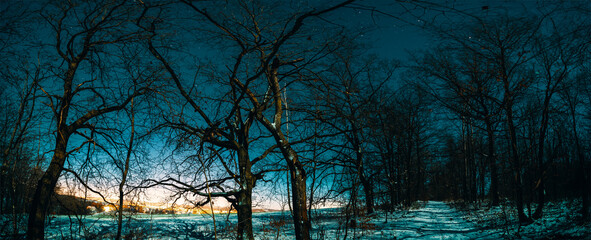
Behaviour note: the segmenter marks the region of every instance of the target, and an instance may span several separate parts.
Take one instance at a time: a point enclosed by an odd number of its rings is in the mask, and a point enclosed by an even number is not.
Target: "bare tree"
[[[375,179],[374,167],[369,159],[374,151],[371,147],[369,138],[371,123],[371,117],[383,111],[377,106],[383,106],[376,100],[383,87],[389,83],[396,66],[390,66],[385,63],[381,63],[371,56],[364,57],[360,54],[363,50],[346,47],[341,51],[335,51],[332,55],[331,63],[328,67],[327,73],[322,75],[321,83],[310,84],[319,92],[323,92],[324,96],[321,100],[323,107],[322,113],[318,112],[315,117],[335,130],[340,137],[342,143],[339,147],[330,145],[330,150],[336,153],[341,160],[343,166],[352,168],[364,191],[365,207],[367,214],[374,213],[375,198],[374,187],[376,183],[373,179]]]
[[[94,118],[121,110],[135,97],[142,94],[148,90],[148,85],[132,88],[120,95],[113,96],[109,87],[112,83],[100,82],[95,79],[85,79],[80,76],[79,69],[85,67],[91,54],[105,54],[97,50],[102,49],[108,51],[109,45],[124,42],[128,42],[138,37],[135,27],[129,22],[137,12],[137,8],[134,3],[103,1],[99,2],[84,2],[79,4],[72,2],[66,2],[48,6],[42,14],[55,35],[54,48],[62,64],[56,68],[61,69],[52,80],[61,83],[61,86],[39,84],[41,90],[46,94],[46,104],[51,110],[55,123],[55,145],[51,162],[39,181],[32,201],[29,215],[27,236],[31,239],[44,239],[44,223],[50,197],[63,170],[67,157],[81,147],[69,148],[70,138],[75,135],[87,137],[78,130],[95,128],[88,122]],[[83,144],[89,144],[93,139],[86,138]],[[98,88],[99,84],[108,84],[103,88]]]
[[[235,77],[240,75],[242,70],[238,68],[242,62],[242,56],[253,49],[243,49],[236,61],[228,83],[224,82],[227,76],[220,76],[221,88],[227,87],[228,92],[219,95],[215,93],[209,96],[200,94],[190,81],[182,77],[181,72],[185,70],[176,68],[166,55],[161,52],[161,48],[158,44],[155,21],[150,21],[145,28],[153,34],[149,41],[149,49],[153,56],[163,65],[173,82],[178,93],[196,114],[181,111],[176,118],[166,118],[164,126],[180,131],[181,139],[177,140],[183,145],[183,141],[195,142],[196,148],[199,152],[197,158],[205,155],[204,150],[215,156],[207,159],[218,159],[227,175],[217,179],[209,179],[197,186],[177,178],[170,178],[162,180],[151,180],[155,183],[190,192],[206,198],[205,202],[199,202],[198,205],[206,204],[214,197],[220,197],[226,199],[238,213],[238,239],[254,239],[252,224],[252,192],[257,180],[262,178],[264,171],[256,173],[253,170],[253,165],[265,158],[268,152],[256,158],[251,158],[249,145],[259,137],[251,137],[251,130],[256,120],[247,107],[249,104],[243,96],[249,92]],[[199,15],[205,16],[207,20],[214,28],[218,27],[223,31],[234,31],[221,25],[210,15],[191,2],[183,2],[184,7],[190,7]],[[213,102],[212,110],[204,110],[210,106],[200,104],[203,100]],[[201,166],[202,170],[210,167],[212,163],[208,160],[206,165]],[[236,187],[227,188],[223,185],[232,185]],[[199,126],[204,123],[203,127]]]
[[[415,70],[423,74],[426,78],[421,87],[425,91],[436,98],[438,103],[455,113],[462,120],[473,119],[484,123],[484,129],[487,134],[487,160],[491,175],[490,179],[491,187],[489,196],[493,206],[498,206],[498,179],[495,146],[496,125],[500,120],[499,116],[501,109],[499,102],[499,89],[494,86],[494,71],[484,58],[474,53],[469,48],[463,49],[450,45],[439,48],[431,53],[426,54],[424,58],[417,63]]]
[[[38,108],[38,89],[36,85],[43,77],[40,66],[19,67],[13,66],[9,72],[3,72],[2,77],[4,83],[3,90],[0,94],[3,112],[1,133],[3,137],[0,141],[2,162],[0,176],[0,190],[2,194],[0,201],[0,212],[11,215],[12,228],[15,238],[20,228],[18,222],[22,215],[28,208],[32,190],[30,184],[38,179],[40,173],[39,168],[39,157],[35,145],[36,132],[35,123],[39,121]]]
[[[6,230],[2,234],[16,238],[24,227],[21,223],[24,218],[24,214],[28,209],[28,204],[32,195],[31,183],[37,181],[40,173],[39,165],[40,155],[37,146],[40,142],[39,131],[36,127],[40,114],[37,110],[39,105],[39,92],[36,84],[45,78],[46,71],[39,61],[31,62],[27,61],[33,57],[39,57],[40,52],[33,53],[22,51],[21,42],[29,41],[31,37],[29,33],[35,29],[27,24],[32,14],[28,6],[24,6],[20,4],[3,4],[0,8],[0,74],[0,101],[2,112],[0,123],[0,182],[0,213],[5,214],[7,221],[1,227]]]
[[[545,186],[544,185],[545,173],[549,162],[545,161],[544,151],[550,117],[552,103],[554,102],[555,94],[559,91],[564,82],[568,80],[579,64],[585,57],[590,44],[582,37],[586,32],[588,22],[577,20],[579,24],[568,21],[561,21],[550,16],[548,22],[552,24],[551,31],[547,36],[545,34],[536,38],[534,51],[536,52],[535,65],[539,67],[537,70],[539,79],[534,87],[543,92],[541,102],[541,118],[539,128],[537,135],[537,151],[536,155],[538,174],[536,183],[536,187],[538,195],[538,204],[535,213],[531,216],[535,219],[541,218],[544,205]],[[562,18],[562,14],[555,14],[555,18]]]
[[[587,59],[587,66],[575,78],[575,80],[565,84],[565,88],[559,92],[560,97],[565,103],[568,109],[569,120],[572,130],[574,141],[574,146],[576,154],[577,165],[576,180],[578,186],[578,190],[582,200],[581,216],[583,221],[589,221],[591,215],[589,189],[589,163],[585,161],[586,153],[585,147],[583,145],[584,139],[581,135],[581,131],[584,120],[581,117],[581,106],[587,104],[591,98],[589,98],[589,85],[590,85],[588,77],[586,76],[589,72],[589,60]]]
[[[502,109],[510,144],[511,160],[514,172],[515,192],[515,199],[520,221],[525,222],[529,221],[523,210],[523,185],[521,176],[522,165],[517,134],[516,119],[516,106],[520,98],[532,83],[533,79],[531,73],[525,66],[533,59],[532,46],[533,40],[538,33],[544,17],[521,17],[517,18],[509,16],[492,19],[481,18],[470,14],[467,18],[475,20],[476,24],[468,26],[467,31],[441,31],[440,35],[467,51],[468,56],[472,56],[481,67],[471,64],[476,67],[471,73],[479,73],[473,76],[474,85],[459,85],[457,81],[450,81],[452,89],[457,89],[457,95],[464,94],[468,96],[479,96],[472,93],[485,93],[483,87],[488,86],[482,81],[494,80],[488,89],[494,89],[495,95],[480,95],[480,100],[476,98],[474,102],[466,104],[476,104],[477,109],[482,109],[491,102]],[[489,109],[487,113],[494,113],[494,107]],[[443,72],[453,77],[455,73]],[[466,92],[461,89],[467,89],[472,92]],[[492,123],[491,119],[483,119]],[[479,101],[485,105],[479,104]]]
[[[238,173],[228,168],[227,172],[240,188],[219,195],[236,197],[234,201],[239,217],[238,238],[252,239],[251,205],[252,193],[256,180],[262,178],[262,173],[252,173],[252,166],[277,149],[284,158],[290,173],[294,221],[297,239],[309,239],[310,222],[307,215],[306,184],[307,176],[303,165],[283,129],[284,105],[282,94],[285,85],[280,82],[288,76],[296,76],[300,68],[294,65],[305,60],[300,57],[301,52],[292,53],[288,46],[299,40],[304,23],[308,19],[328,13],[348,4],[353,1],[345,1],[320,10],[307,9],[302,13],[290,13],[279,20],[283,23],[276,25],[277,18],[270,21],[261,11],[266,8],[252,2],[236,1],[237,8],[214,15],[204,8],[210,3],[200,3],[181,1],[206,24],[205,31],[210,31],[215,38],[224,40],[223,44],[229,44],[237,53],[226,65],[228,70],[221,75],[222,85],[230,90],[217,101],[229,102],[229,107],[220,110],[227,113],[214,118],[196,101],[191,87],[187,88],[179,73],[153,43],[150,47],[151,52],[166,68],[180,93],[205,124],[205,127],[189,126],[185,124],[176,126],[187,132],[195,134],[202,141],[212,143],[217,146],[234,151],[238,157]],[[251,159],[248,147],[251,142],[250,135],[251,126],[259,124],[275,142],[261,156]],[[316,50],[303,48],[302,52],[310,52]],[[318,60],[314,57],[305,64]],[[278,6],[277,11],[286,11]],[[212,9],[217,9],[214,3]],[[261,138],[255,135],[254,139]]]

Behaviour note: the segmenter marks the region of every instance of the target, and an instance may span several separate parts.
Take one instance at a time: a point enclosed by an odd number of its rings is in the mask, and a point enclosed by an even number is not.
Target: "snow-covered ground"
[[[446,203],[430,201],[423,208],[412,210],[405,214],[402,219],[397,220],[396,224],[392,226],[396,233],[397,239],[499,239],[494,232],[484,232],[478,227],[472,223],[462,219],[462,213],[449,207]]]
[[[479,226],[485,232],[491,233],[499,238],[512,239],[591,239],[591,223],[582,224],[578,220],[580,216],[579,212],[581,205],[580,201],[562,201],[560,202],[549,202],[545,205],[543,218],[536,220],[530,224],[520,226],[516,218],[516,210],[512,207],[507,207],[511,203],[507,202],[501,206],[490,208],[486,202],[478,204],[458,205],[458,209],[462,209],[463,218]],[[525,209],[526,212],[534,211],[536,206],[533,205]]]
[[[323,209],[310,213],[313,217],[313,228],[311,234],[313,239],[442,239],[591,239],[591,225],[577,225],[575,220],[577,205],[569,202],[547,204],[545,218],[526,226],[519,227],[515,220],[513,209],[500,207],[490,209],[483,204],[465,205],[453,207],[444,202],[430,201],[417,203],[415,208],[408,210],[400,210],[393,213],[379,212],[370,216],[359,216],[348,222],[340,209]],[[236,215],[217,214],[214,221],[212,215],[135,215],[126,223],[124,232],[131,232],[134,239],[234,239],[236,235]],[[116,231],[116,222],[112,216],[104,215],[94,215],[78,219],[67,216],[55,216],[50,219],[46,232],[46,239],[112,239]],[[289,212],[272,212],[270,213],[253,213],[253,222],[256,239],[294,239],[293,226]]]

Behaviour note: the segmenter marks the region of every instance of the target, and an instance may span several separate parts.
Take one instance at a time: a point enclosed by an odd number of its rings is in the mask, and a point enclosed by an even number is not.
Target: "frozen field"
[[[546,217],[520,229],[511,216],[513,213],[509,210],[501,208],[489,208],[472,206],[468,209],[458,210],[443,202],[430,201],[417,204],[418,208],[398,211],[394,214],[381,212],[371,216],[355,218],[355,223],[345,224],[346,218],[338,209],[323,209],[312,213],[313,219],[312,239],[470,239],[591,239],[590,225],[577,225],[571,212],[577,208],[567,203],[549,203]],[[234,239],[236,234],[235,224],[237,215],[216,214],[214,222],[212,215],[135,215],[125,221],[125,231],[134,239]],[[66,216],[53,216],[46,230],[46,239],[112,239],[116,231],[116,223],[112,216],[105,215],[94,215],[78,219]],[[293,229],[289,212],[253,213],[253,222],[256,239],[294,239]]]

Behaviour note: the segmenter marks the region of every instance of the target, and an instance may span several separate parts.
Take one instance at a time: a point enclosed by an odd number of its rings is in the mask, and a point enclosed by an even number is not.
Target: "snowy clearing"
[[[570,202],[548,203],[545,218],[528,225],[519,227],[515,220],[513,209],[504,207],[487,208],[484,203],[468,205],[450,204],[438,201],[429,201],[415,203],[415,208],[408,210],[400,210],[393,213],[379,212],[370,216],[349,217],[349,222],[341,209],[325,209],[312,211],[313,227],[311,234],[313,239],[436,239],[591,239],[591,228],[590,224],[578,225],[575,220],[578,204]],[[211,215],[194,215],[135,215],[126,219],[124,228],[128,235],[135,239],[234,239],[236,235],[236,215],[215,214],[215,224]],[[55,216],[50,219],[46,232],[46,239],[112,239],[116,231],[116,222],[112,216],[99,214],[76,219],[72,216]],[[256,239],[295,239],[290,212],[253,213],[253,224]],[[4,227],[9,222],[1,221]]]

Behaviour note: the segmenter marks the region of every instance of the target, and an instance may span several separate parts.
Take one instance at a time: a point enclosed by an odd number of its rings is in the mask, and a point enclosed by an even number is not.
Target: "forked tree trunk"
[[[119,185],[119,203],[118,210],[117,229],[117,233],[115,239],[120,240],[122,236],[123,218],[124,199],[125,195],[124,188],[126,183],[129,170],[130,160],[133,147],[134,149],[135,125],[135,120],[134,103],[132,99],[131,104],[131,114],[130,118],[131,124],[131,128],[130,139],[126,155],[124,167],[122,170],[122,176],[121,181]]]
[[[55,150],[50,165],[38,182],[30,207],[28,222],[27,239],[34,240],[39,240],[44,239],[44,224],[51,197],[54,192],[55,187],[62,170],[66,157],[66,150],[69,134],[65,134],[61,131],[58,131]]]
[[[523,202],[523,192],[521,170],[521,160],[519,156],[517,145],[517,141],[516,132],[513,120],[512,110],[509,107],[507,110],[506,108],[508,126],[511,148],[511,154],[513,163],[514,173],[514,180],[515,202],[518,214],[518,218],[521,223],[529,222],[532,220],[524,213]]]
[[[69,126],[65,123],[72,120],[69,117],[69,109],[72,103],[73,93],[72,94],[73,79],[80,62],[69,62],[68,70],[65,75],[63,88],[64,92],[61,98],[59,109],[56,116],[57,126],[56,144],[54,150],[54,154],[48,168],[38,182],[33,199],[30,205],[29,217],[28,222],[27,239],[44,239],[44,222],[52,194],[54,193],[54,189],[62,171],[67,157],[67,149],[69,138],[74,131],[82,126],[89,120],[101,115],[121,110],[129,103],[134,96],[139,96],[141,92],[135,92],[119,105],[91,110],[79,118],[74,120]],[[85,50],[78,56],[77,60],[80,61],[88,54],[88,46],[85,46]]]
[[[273,136],[275,141],[285,160],[289,170],[291,185],[294,227],[297,240],[309,240],[311,224],[307,210],[307,192],[306,184],[307,176],[303,164],[299,161],[299,157],[297,153],[292,147],[288,139],[281,129],[282,116],[283,112],[283,106],[281,94],[281,89],[279,84],[278,69],[283,63],[277,58],[275,58],[269,69],[267,77],[268,82],[273,94],[273,100],[274,112],[272,122],[268,119],[260,112],[256,113],[256,117]]]
[[[57,131],[55,143],[54,154],[48,168],[44,173],[36,186],[35,193],[31,202],[30,207],[28,222],[27,239],[31,240],[44,239],[44,224],[51,197],[54,192],[54,189],[64,166],[67,155],[67,149],[69,138],[72,132],[66,122],[68,120],[70,103],[72,98],[72,82],[78,66],[78,62],[71,62],[65,75],[63,89],[64,90],[57,117]],[[86,56],[84,54],[80,56]]]

